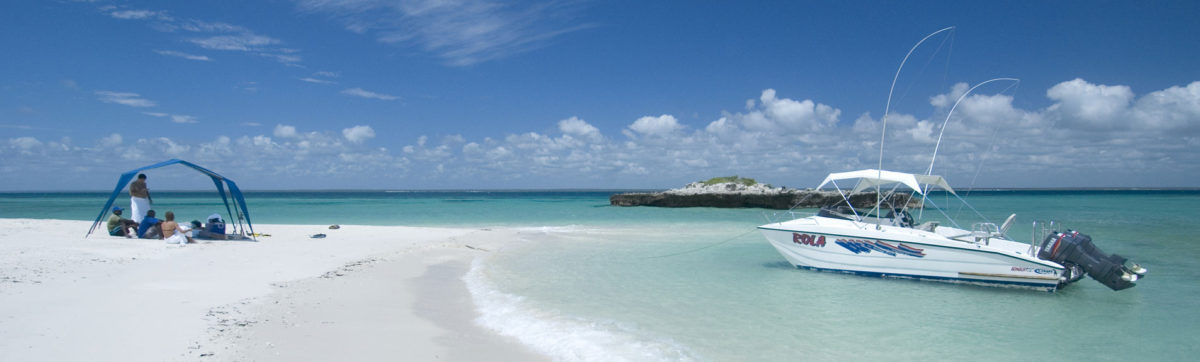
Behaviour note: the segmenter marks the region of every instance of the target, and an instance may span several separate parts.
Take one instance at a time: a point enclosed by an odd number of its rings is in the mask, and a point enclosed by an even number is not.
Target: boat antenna
[[[937,34],[955,29],[955,26],[950,26],[929,34],[914,45],[904,57],[894,76],[890,89],[884,113],[881,120],[882,125],[879,158],[879,165],[877,169],[877,180],[882,178],[883,149],[886,138],[886,122],[888,114],[890,111],[890,105],[896,84],[900,73],[911,54],[925,41]],[[880,212],[880,206],[882,199],[879,182],[876,180],[876,203],[875,208],[876,212]],[[879,225],[879,221],[877,219],[877,229]]]

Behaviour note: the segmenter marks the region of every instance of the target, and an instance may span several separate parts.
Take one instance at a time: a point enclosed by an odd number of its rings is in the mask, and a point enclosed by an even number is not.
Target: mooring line
[[[648,259],[669,257],[674,256],[686,254],[702,250],[720,245],[734,240],[751,233],[756,230],[751,230],[746,232],[713,244],[708,245],[698,248],[676,253],[654,256],[644,257],[641,259]]]

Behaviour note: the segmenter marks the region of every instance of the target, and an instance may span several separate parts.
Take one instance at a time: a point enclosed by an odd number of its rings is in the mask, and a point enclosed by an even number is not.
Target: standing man
[[[147,177],[144,173],[140,173],[135,180],[129,186],[129,193],[131,196],[131,203],[132,215],[129,216],[136,222],[141,223],[147,212],[151,208],[152,200],[146,184]]]

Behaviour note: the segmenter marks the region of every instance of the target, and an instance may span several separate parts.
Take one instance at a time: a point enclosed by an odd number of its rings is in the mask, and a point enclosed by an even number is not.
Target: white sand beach
[[[331,231],[327,225],[255,225],[256,231],[272,235],[257,242],[222,241],[176,246],[157,240],[128,239],[99,234],[83,238],[91,222],[54,220],[0,219],[0,361],[92,360],[97,361],[165,361],[180,360],[229,361],[338,360],[547,360],[511,338],[500,336],[473,323],[478,314],[462,278],[475,258],[502,251],[505,245],[520,242],[519,230],[360,226],[346,225]],[[314,240],[309,234],[325,233],[328,237]]]

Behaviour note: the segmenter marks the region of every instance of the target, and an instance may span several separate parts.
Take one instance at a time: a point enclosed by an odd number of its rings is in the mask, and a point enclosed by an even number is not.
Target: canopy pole
[[[125,187],[126,184],[138,170],[134,170],[121,175],[113,192],[108,200],[102,208],[98,216],[85,235],[85,238],[89,237],[94,230],[100,223],[104,216],[108,213],[116,198]]]

